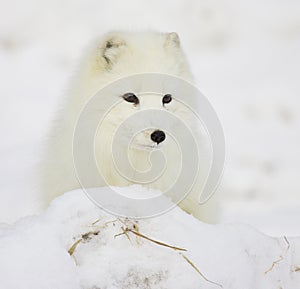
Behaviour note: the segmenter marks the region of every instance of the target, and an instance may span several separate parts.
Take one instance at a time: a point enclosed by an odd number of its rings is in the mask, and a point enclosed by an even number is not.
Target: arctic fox
[[[81,111],[89,99],[105,86],[120,78],[142,73],[157,73],[171,75],[192,82],[193,78],[185,56],[181,48],[179,37],[175,32],[169,33],[160,33],[148,32],[111,32],[105,35],[101,40],[94,43],[84,56],[76,74],[72,81],[70,90],[63,104],[63,108],[59,113],[58,117],[48,141],[42,164],[41,188],[46,202],[48,203],[57,196],[65,192],[80,188],[75,172],[72,151],[72,145],[74,129]],[[120,126],[121,122],[135,111],[155,106],[162,110],[166,109],[180,115],[180,108],[172,98],[172,92],[164,92],[163,96],[153,96],[148,99],[134,91],[125,91],[121,96],[122,102],[108,113],[107,118],[108,124],[102,128],[102,138],[97,140],[102,144],[94,154],[99,155],[101,169],[107,183],[102,185],[120,186],[119,187],[131,185],[136,183],[119,176],[110,157],[111,151],[111,144],[116,128]],[[153,129],[147,129],[137,136],[130,147],[128,153],[132,157],[133,166],[140,170],[144,170],[147,165],[149,155],[153,149],[162,149],[170,156],[167,166],[169,169],[153,186],[148,184],[147,187],[162,190],[166,189],[166,184],[176,178],[176,171],[172,171],[175,166],[179,164],[178,155],[170,148],[172,141],[164,130],[158,127]],[[203,180],[195,184],[188,196],[178,204],[182,209],[203,221],[210,222],[215,222],[216,212],[214,201],[209,201],[203,205],[198,205],[198,198],[203,184]]]

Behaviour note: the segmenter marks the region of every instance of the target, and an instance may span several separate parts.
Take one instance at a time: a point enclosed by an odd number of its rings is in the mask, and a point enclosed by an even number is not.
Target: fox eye
[[[164,95],[164,96],[162,100],[162,103],[165,104],[170,103],[172,100],[172,95],[171,94],[168,94]]]
[[[130,103],[134,103],[135,105],[139,104],[139,100],[137,96],[133,93],[126,93],[123,95],[123,99],[126,101]]]

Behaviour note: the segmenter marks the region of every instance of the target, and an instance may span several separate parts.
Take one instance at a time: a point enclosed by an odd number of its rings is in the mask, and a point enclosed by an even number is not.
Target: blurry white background
[[[0,109],[0,195],[0,222],[12,222],[23,216],[37,212],[39,197],[34,186],[34,167],[39,158],[42,143],[68,84],[68,80],[75,68],[78,59],[90,40],[112,29],[154,29],[165,32],[177,31],[180,36],[182,44],[191,63],[199,88],[214,106],[223,124],[227,146],[227,162],[220,191],[222,198],[222,221],[248,223],[266,233],[274,235],[300,235],[300,137],[300,2],[295,0],[257,0],[253,1],[233,0],[222,1],[204,0],[167,0],[163,1],[119,0],[105,1],[59,0],[15,0],[7,1],[1,0],[0,23],[0,71],[1,75],[0,94],[1,98]]]

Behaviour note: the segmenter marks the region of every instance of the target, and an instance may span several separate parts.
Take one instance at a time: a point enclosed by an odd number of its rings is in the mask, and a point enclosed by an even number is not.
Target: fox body
[[[75,75],[48,140],[42,164],[41,189],[44,195],[45,202],[48,203],[57,196],[63,193],[80,187],[75,171],[72,152],[72,145],[74,130],[81,111],[90,98],[104,87],[118,79],[142,73],[155,73],[171,75],[192,82],[193,78],[185,56],[181,48],[178,35],[174,33],[141,32],[137,33],[127,32],[111,32],[95,43],[86,51]],[[105,181],[102,186],[127,186],[138,183],[134,180],[134,172],[128,172],[131,176],[124,178],[116,168],[116,164],[112,157],[111,150],[116,132],[123,122],[138,111],[153,109],[171,112],[179,118],[184,120],[198,138],[202,137],[201,133],[196,129],[189,111],[179,102],[172,98],[172,91],[162,91],[161,95],[152,94],[142,95],[134,88],[116,96],[118,105],[110,108],[106,114],[105,119],[99,127],[95,139],[95,158]],[[181,134],[179,126],[173,138],[161,127],[153,127],[145,116],[144,123],[146,128],[135,135],[129,145],[120,138],[117,146],[126,146],[129,159],[133,168],[138,171],[146,171],[151,165],[149,158],[153,150],[161,150],[165,155],[167,160],[166,171],[155,181],[142,185],[163,191],[176,179],[181,160],[178,156],[178,147],[176,143],[176,134]],[[214,222],[216,218],[215,205],[212,200],[203,205],[198,205],[198,199],[204,180],[199,179],[195,184],[191,191],[184,200],[179,203],[180,207],[200,220]],[[131,127],[125,126],[122,132],[125,136],[130,133]],[[98,103],[100,111],[104,100],[100,99]],[[203,149],[205,153],[206,146],[203,141]],[[84,170],[89,171],[88,165]]]

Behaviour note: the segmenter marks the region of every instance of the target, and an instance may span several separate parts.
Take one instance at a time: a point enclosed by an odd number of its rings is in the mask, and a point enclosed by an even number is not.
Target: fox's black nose
[[[157,143],[158,144],[164,141],[166,137],[164,132],[159,130],[154,131],[151,135],[151,140]]]

